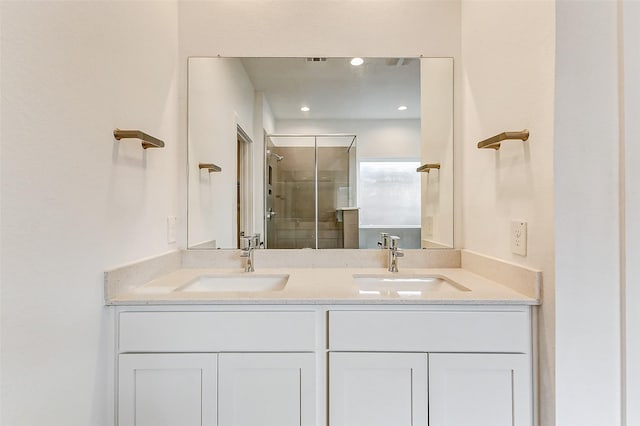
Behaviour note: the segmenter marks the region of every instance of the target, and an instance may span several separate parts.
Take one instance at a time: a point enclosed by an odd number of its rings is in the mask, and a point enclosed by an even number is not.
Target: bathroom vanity
[[[462,306],[448,305],[419,307],[337,305],[333,306],[245,306],[118,309],[118,425],[326,425],[336,426],[415,425],[531,425],[533,415],[531,313],[527,306]]]
[[[327,418],[331,426],[382,425],[532,425],[532,357],[530,308],[525,306],[460,306],[450,305],[411,307],[356,305],[315,306],[259,306],[119,308],[118,313],[118,425],[323,425]]]
[[[534,314],[539,300],[462,268],[406,268],[396,275],[379,268],[339,268],[257,269],[256,278],[287,275],[286,285],[277,289],[224,290],[220,286],[189,291],[203,275],[203,269],[187,268],[165,274],[138,287],[122,286],[123,292],[111,294],[108,304],[116,305],[117,409],[118,425],[234,425],[374,426],[378,425],[497,426],[505,425],[530,426],[535,423],[534,384]],[[209,270],[209,276],[248,276],[237,270]],[[422,277],[438,277],[433,285],[418,280]]]

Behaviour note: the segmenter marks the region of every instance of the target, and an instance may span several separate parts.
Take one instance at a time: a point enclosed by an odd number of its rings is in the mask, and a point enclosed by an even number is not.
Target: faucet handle
[[[252,248],[254,248],[253,237],[254,236],[251,236],[241,235],[240,240],[240,249],[243,250],[248,250]]]
[[[240,247],[242,250],[246,250],[258,248],[261,244],[260,239],[260,233],[249,235],[241,235],[240,240]]]
[[[389,239],[389,249],[394,250],[398,250],[399,242],[400,238],[397,236],[390,236]]]
[[[378,242],[378,246],[379,246],[383,249],[388,249],[389,247],[389,233],[384,232],[380,232],[380,241]]]

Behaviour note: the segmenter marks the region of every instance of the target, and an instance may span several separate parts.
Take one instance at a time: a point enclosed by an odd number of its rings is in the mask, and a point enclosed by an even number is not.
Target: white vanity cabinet
[[[531,341],[531,324],[529,308],[491,310],[449,309],[418,311],[330,311],[329,316],[329,406],[330,426],[415,425],[452,426],[531,426],[533,421]]]
[[[247,426],[262,425],[295,426],[312,426],[316,424],[316,312],[243,311],[235,312],[169,312],[144,311],[140,312],[120,312],[118,322],[118,426]]]
[[[200,307],[181,307],[175,311],[168,307],[121,308],[118,314],[118,426],[328,426],[533,426],[532,341],[531,308],[527,306],[413,305],[309,305],[305,306],[265,305],[258,307],[205,305]]]

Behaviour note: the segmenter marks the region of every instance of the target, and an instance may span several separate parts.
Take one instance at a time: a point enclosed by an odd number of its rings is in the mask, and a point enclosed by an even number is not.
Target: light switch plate
[[[167,244],[171,244],[176,242],[176,238],[177,218],[174,216],[171,216],[167,217]]]
[[[523,221],[511,221],[511,249],[512,253],[517,254],[523,256],[527,256],[527,223]]]
[[[424,234],[427,236],[432,236],[433,234],[433,216],[427,216],[425,217],[424,226]]]

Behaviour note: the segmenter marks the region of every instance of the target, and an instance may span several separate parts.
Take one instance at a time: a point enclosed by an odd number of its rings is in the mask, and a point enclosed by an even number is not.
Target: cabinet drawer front
[[[331,311],[329,315],[329,349],[333,351],[408,351],[431,352],[491,352],[524,353],[530,352],[530,317],[528,311],[439,311],[435,312],[401,311]]]
[[[122,312],[119,318],[119,352],[213,352],[236,351],[313,351],[316,347],[316,321],[314,312]]]

